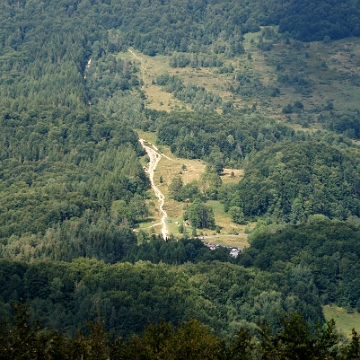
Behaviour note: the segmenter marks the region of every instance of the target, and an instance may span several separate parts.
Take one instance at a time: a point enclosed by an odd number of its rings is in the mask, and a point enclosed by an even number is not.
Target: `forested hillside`
[[[315,214],[322,214],[331,218],[346,219],[350,214],[360,216],[359,189],[358,152],[342,151],[323,143],[309,142],[296,142],[290,143],[284,142],[261,152],[252,159],[244,178],[239,184],[237,189],[238,199],[231,199],[231,205],[241,207],[246,216],[265,215],[273,216],[275,220],[279,218],[294,223],[301,221],[306,221],[309,216]]]
[[[251,242],[251,247],[245,253],[240,262],[248,265],[252,264],[263,270],[278,271],[287,267],[290,263],[296,266],[299,272],[298,276],[304,281],[311,271],[314,275],[314,281],[319,291],[320,299],[325,303],[336,303],[344,307],[360,309],[358,278],[359,238],[359,228],[348,223],[332,222],[319,219],[310,223],[278,229],[274,231],[270,230],[254,236]]]
[[[246,329],[251,345],[258,341],[253,329],[264,329],[277,347],[276,333],[284,336],[284,313],[301,313],[290,318],[305,328],[306,337],[325,335],[314,325],[325,323],[321,305],[334,303],[349,310],[360,309],[360,286],[356,279],[358,230],[360,213],[359,132],[360,41],[360,5],[356,0],[331,1],[256,0],[162,1],[90,0],[71,1],[5,0],[0,7],[0,316],[10,317],[12,301],[25,301],[42,325],[74,336],[85,321],[103,318],[105,329],[125,339],[142,332],[146,325],[165,319],[169,330],[183,323],[207,334],[216,344]],[[232,226],[241,226],[244,239],[255,228],[248,247],[236,258],[230,257],[228,246],[211,251],[198,239],[188,239],[188,234],[203,236],[202,230],[220,239],[225,224],[218,222],[219,214]],[[181,222],[168,219],[177,233],[159,238],[160,211],[148,180],[154,177],[164,195],[164,213],[179,211]],[[158,161],[167,158],[169,167],[151,177],[148,157],[136,131],[149,135]],[[191,179],[183,159],[197,160],[203,170]],[[236,242],[239,227],[230,233]],[[261,354],[251,346],[248,354]]]
[[[137,157],[143,153],[136,135],[120,118],[115,122],[90,107],[91,101],[96,102],[92,93],[97,89],[110,88],[110,76],[101,75],[104,84],[91,85],[93,77],[90,72],[87,88],[85,70],[90,57],[95,57],[93,69],[97,68],[96,58],[104,52],[119,50],[115,45],[116,39],[110,40],[106,31],[107,20],[105,16],[94,18],[94,8],[84,3],[77,8],[75,4],[54,2],[25,2],[7,2],[1,4],[1,18],[2,34],[0,60],[2,69],[0,119],[2,131],[0,136],[1,160],[0,195],[2,200],[0,237],[2,241],[2,255],[8,257],[16,257],[26,260],[48,257],[55,260],[70,260],[79,256],[89,256],[113,262],[123,257],[129,246],[137,241],[129,228],[146,215],[145,194],[149,184]],[[113,86],[129,91],[131,86],[127,79],[129,73],[121,71],[120,76],[111,78]],[[114,62],[112,72],[123,67],[122,61]],[[104,5],[103,11],[109,12],[109,6]],[[130,207],[130,212],[120,208]],[[99,53],[95,56],[97,46]]]
[[[358,1],[338,1],[328,0],[320,2],[316,2],[309,0],[299,2],[291,0],[285,3],[282,10],[282,17],[279,30],[282,32],[288,31],[294,37],[304,41],[318,40],[322,40],[326,37],[333,39],[339,39],[344,37],[360,35],[359,19],[360,13]]]
[[[311,324],[323,321],[320,303],[314,292],[314,284],[311,280],[301,292],[297,291],[298,282],[294,281],[289,285],[295,269],[283,274],[277,273],[272,274],[216,261],[209,263],[187,264],[175,267],[163,264],[155,265],[148,262],[138,262],[134,265],[126,264],[107,265],[102,262],[82,259],[69,263],[38,262],[31,264],[5,260],[1,261],[2,315],[7,315],[8,301],[22,298],[30,304],[36,316],[43,319],[44,324],[75,334],[79,325],[85,322],[88,318],[93,319],[100,315],[106,319],[106,328],[126,337],[141,332],[148,322],[157,323],[161,318],[176,325],[192,318],[197,319],[222,336],[233,335],[238,331],[245,320],[251,323],[266,319],[274,330],[279,328],[279,314],[287,312],[301,312]]]
[[[114,337],[112,333],[105,330],[103,323],[100,319],[94,322],[88,322],[86,335],[80,331],[73,337],[64,336],[63,334],[43,328],[38,321],[31,321],[29,312],[27,307],[16,304],[13,307],[15,314],[8,322],[4,322],[1,334],[0,345],[3,357],[16,359],[27,354],[34,354],[39,358],[84,358],[97,360],[102,359],[135,359],[144,358],[149,360],[162,358],[181,359],[187,358],[196,359],[244,359],[265,358],[269,356],[283,358],[291,357],[296,359],[311,358],[322,358],[351,360],[359,357],[358,335],[354,330],[350,343],[344,343],[342,338],[336,331],[335,324],[333,320],[327,322],[323,328],[317,328],[314,332],[301,316],[293,313],[281,319],[281,328],[273,334],[265,323],[255,329],[249,327],[243,327],[235,337],[225,342],[210,332],[208,328],[193,319],[177,326],[162,321],[155,325],[151,324],[146,327],[141,335],[134,336],[130,339]]]

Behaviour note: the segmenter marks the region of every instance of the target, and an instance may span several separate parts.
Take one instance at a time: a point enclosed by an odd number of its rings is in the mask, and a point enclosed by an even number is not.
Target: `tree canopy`
[[[245,216],[267,215],[275,219],[280,219],[294,223],[306,220],[311,214],[322,214],[331,218],[345,219],[350,214],[360,216],[360,195],[357,151],[343,151],[323,143],[305,142],[280,143],[260,152],[252,158],[246,170],[244,178],[238,185],[236,194],[230,201],[230,205],[240,207],[243,211]]]

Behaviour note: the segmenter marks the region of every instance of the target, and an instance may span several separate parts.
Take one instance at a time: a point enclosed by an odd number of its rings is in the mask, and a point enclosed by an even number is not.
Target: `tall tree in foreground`
[[[140,336],[133,336],[130,340],[111,339],[111,335],[105,331],[101,319],[93,323],[88,323],[87,333],[78,332],[73,338],[65,336],[57,332],[44,329],[39,326],[38,322],[30,322],[30,315],[26,306],[17,304],[12,307],[15,314],[13,319],[2,322],[0,328],[0,359],[97,359],[119,359],[150,360],[165,359],[178,360],[182,359],[235,360],[259,359],[268,360],[274,359],[281,360],[325,359],[354,360],[360,358],[359,337],[354,329],[352,339],[347,343],[337,333],[335,329],[335,323],[332,319],[322,327],[317,327],[313,332],[300,314],[292,313],[279,320],[283,327],[273,335],[266,323],[256,328],[242,327],[234,339],[225,342],[209,331],[206,327],[196,320],[192,319],[177,327],[163,321],[147,327]]]

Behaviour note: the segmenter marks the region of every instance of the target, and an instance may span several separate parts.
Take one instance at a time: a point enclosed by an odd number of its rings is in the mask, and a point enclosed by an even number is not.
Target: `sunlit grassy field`
[[[223,173],[221,175],[222,182],[226,184],[230,183],[235,184],[237,183],[243,178],[244,174],[244,170],[242,169],[233,169],[225,168],[223,171]]]
[[[347,313],[345,309],[333,306],[325,305],[323,309],[326,320],[334,319],[338,330],[343,333],[347,336],[351,336],[352,331],[353,327],[359,334],[360,330],[360,314],[357,312]]]
[[[208,91],[218,94],[225,101],[231,101],[236,108],[251,107],[256,104],[257,113],[268,116],[281,121],[288,121],[289,117],[282,113],[282,107],[300,100],[305,108],[298,114],[294,113],[290,115],[291,120],[290,125],[301,124],[305,122],[312,128],[317,128],[316,119],[330,101],[334,105],[334,110],[345,111],[357,109],[360,95],[360,38],[338,40],[327,43],[322,42],[300,43],[292,39],[287,44],[282,37],[262,40],[273,44],[269,51],[260,50],[259,45],[261,32],[245,34],[243,43],[246,53],[228,59],[224,54],[217,54],[218,58],[226,65],[231,64],[235,70],[231,73],[219,73],[219,68],[192,68],[188,66],[184,68],[171,68],[169,64],[170,56],[158,55],[154,57],[147,56],[134,50],[117,54],[121,58],[126,58],[136,62],[137,66],[141,69],[140,74],[144,84],[143,89],[147,97],[145,104],[147,108],[167,111],[180,110],[192,111],[190,106],[174,98],[172,94],[166,92],[162,87],[155,84],[156,77],[166,71],[171,75],[179,76],[187,84],[191,83],[198,86],[202,86]],[[241,73],[255,77],[267,88],[280,88],[280,96],[271,97],[269,92],[263,93],[256,91],[251,95],[246,96],[230,93],[230,86],[237,87],[236,76]],[[284,74],[296,75],[307,79],[309,86],[305,92],[294,83],[282,83],[277,80]],[[221,113],[221,106],[216,110]],[[205,56],[209,54],[198,54]]]

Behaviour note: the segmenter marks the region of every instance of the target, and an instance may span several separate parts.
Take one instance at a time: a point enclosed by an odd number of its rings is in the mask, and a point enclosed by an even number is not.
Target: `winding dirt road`
[[[145,140],[140,138],[139,141],[149,156],[150,160],[148,171],[151,185],[158,199],[159,203],[159,208],[162,215],[161,222],[152,226],[162,225],[162,235],[164,240],[166,240],[168,232],[166,222],[167,217],[167,213],[163,208],[165,200],[165,197],[156,185],[154,181],[154,172],[162,156],[163,156],[170,160],[166,155],[160,153],[155,146],[151,144],[152,147],[145,145]]]

